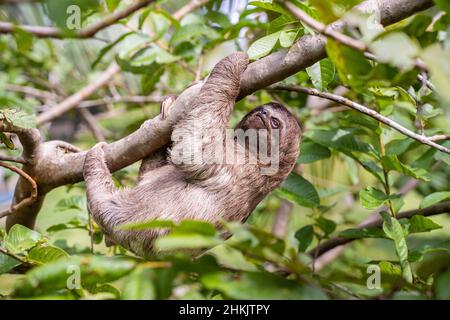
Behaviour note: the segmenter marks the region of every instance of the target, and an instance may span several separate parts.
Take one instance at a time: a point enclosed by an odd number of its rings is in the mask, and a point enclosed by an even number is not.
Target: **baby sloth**
[[[139,231],[120,230],[119,226],[127,223],[148,221],[154,219],[172,220],[176,222],[186,219],[197,219],[219,225],[221,221],[244,221],[264,197],[278,186],[291,172],[298,156],[301,131],[298,121],[285,107],[277,103],[269,103],[256,108],[245,116],[230,135],[227,127],[239,90],[241,77],[249,62],[245,53],[235,53],[223,59],[216,65],[182,118],[173,128],[171,150],[165,147],[143,160],[140,171],[137,186],[133,189],[116,189],[106,164],[102,145],[97,145],[88,152],[85,160],[84,171],[89,209],[94,219],[111,240],[140,255],[147,255],[153,252],[152,242],[167,231],[154,229]],[[163,105],[163,111],[171,103],[166,101]],[[238,132],[244,133],[244,139],[239,138]],[[257,135],[246,134],[253,130]],[[256,136],[256,145],[251,141]],[[270,145],[264,147],[263,142]]]

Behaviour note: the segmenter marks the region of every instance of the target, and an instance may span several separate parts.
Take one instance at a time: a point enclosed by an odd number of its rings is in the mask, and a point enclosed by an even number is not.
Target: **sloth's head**
[[[289,110],[279,103],[272,102],[258,107],[249,112],[239,123],[236,127],[236,129],[242,129],[245,131],[252,129],[260,130],[261,129],[266,130],[268,136],[267,138],[269,150],[270,152],[270,142],[276,134],[278,135],[279,147],[279,156],[280,172],[283,176],[286,171],[290,172],[297,159],[299,151],[299,146],[301,135],[301,128],[298,121],[289,111]]]

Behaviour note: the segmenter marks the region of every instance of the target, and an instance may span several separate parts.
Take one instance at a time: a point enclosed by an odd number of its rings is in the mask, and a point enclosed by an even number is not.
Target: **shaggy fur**
[[[217,224],[223,219],[229,221],[244,221],[264,197],[281,183],[292,170],[298,156],[301,131],[297,121],[286,108],[274,102],[257,108],[245,116],[236,128],[245,129],[266,129],[270,140],[272,129],[270,123],[271,116],[280,120],[280,160],[278,173],[271,175],[261,175],[261,169],[264,165],[257,161],[251,163],[211,164],[203,163],[187,164],[196,152],[208,152],[208,139],[192,132],[206,132],[210,129],[220,129],[223,133],[227,128],[235,100],[239,92],[240,79],[248,64],[248,56],[242,53],[235,53],[223,59],[215,66],[186,115],[175,126],[172,136],[172,148],[168,153],[165,147],[143,161],[137,185],[134,189],[116,189],[106,164],[102,145],[98,145],[89,151],[86,157],[84,170],[89,208],[94,219],[111,239],[138,254],[144,255],[152,253],[152,241],[165,232],[161,230],[127,231],[116,229],[119,225],[132,222],[147,221],[153,219],[167,219],[177,221],[185,219],[198,219]],[[225,145],[231,145],[248,158],[256,156],[247,150],[248,146],[224,135],[224,139],[229,139],[214,149],[221,158],[225,153]],[[180,154],[180,150],[184,150],[192,146],[192,152]],[[194,147],[200,143],[201,149]]]

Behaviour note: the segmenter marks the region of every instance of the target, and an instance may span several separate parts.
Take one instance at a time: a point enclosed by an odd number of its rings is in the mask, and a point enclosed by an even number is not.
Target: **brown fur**
[[[283,106],[273,103],[257,108],[244,117],[237,128],[267,128],[270,134],[270,124],[257,115],[262,109],[281,120],[280,155],[279,171],[275,175],[269,176],[261,175],[261,164],[194,164],[174,163],[173,159],[180,147],[193,146],[197,139],[202,139],[189,134],[200,128],[204,130],[217,128],[225,133],[239,89],[240,78],[248,64],[248,56],[242,53],[235,53],[220,61],[214,68],[209,77],[201,89],[190,110],[174,128],[170,154],[163,148],[143,161],[136,188],[118,190],[114,187],[110,173],[105,163],[104,153],[101,146],[94,147],[87,154],[84,167],[84,175],[86,183],[89,208],[95,220],[112,240],[137,253],[145,255],[151,253],[153,240],[164,232],[156,230],[132,231],[117,230],[118,225],[132,222],[147,221],[153,219],[167,219],[178,221],[185,219],[198,219],[217,224],[223,219],[229,221],[244,221],[263,198],[280,184],[292,170],[298,155],[301,131],[298,122]],[[239,149],[246,152],[245,145],[231,141]],[[190,137],[179,141],[173,138],[177,136]]]

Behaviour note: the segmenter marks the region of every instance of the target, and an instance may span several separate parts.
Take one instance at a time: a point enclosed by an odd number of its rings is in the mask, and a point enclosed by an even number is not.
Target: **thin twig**
[[[77,109],[83,120],[97,141],[106,141],[103,131],[102,127],[100,126],[95,117],[88,109],[83,108],[79,108]]]
[[[17,173],[29,182],[31,186],[31,193],[29,197],[23,199],[23,200],[16,204],[11,205],[10,209],[1,213],[0,214],[0,218],[10,215],[19,210],[35,202],[38,194],[37,185],[33,178],[32,178],[26,173],[21,169],[6,163],[0,161],[0,166],[8,169],[12,171]]]
[[[450,201],[441,203],[422,209],[418,209],[406,211],[397,214],[397,219],[406,218],[410,218],[415,215],[428,216],[436,215],[446,213],[450,213]],[[321,255],[330,250],[338,246],[357,240],[356,238],[351,238],[335,237],[323,243],[319,246],[313,249],[308,252],[311,256],[315,254]],[[377,228],[381,227],[383,223],[382,219],[378,217],[378,218],[359,225],[357,229],[370,228]]]
[[[39,126],[54,119],[60,116],[69,110],[76,107],[80,102],[88,97],[94,93],[100,88],[110,82],[114,75],[120,71],[120,67],[114,62],[109,65],[109,66],[95,81],[89,84],[80,90],[57,105],[53,107],[47,111],[38,116],[37,122]]]
[[[432,147],[444,153],[450,154],[450,150],[447,148],[434,142],[430,138],[416,133],[402,126],[396,122],[380,114],[375,111],[344,97],[310,88],[294,85],[277,84],[277,85],[269,87],[276,90],[282,90],[293,91],[316,96],[331,100],[365,114],[378,121],[417,141],[421,143]]]
[[[292,215],[293,204],[290,202],[282,199],[280,203],[280,206],[274,218],[274,222],[272,228],[272,234],[276,236],[277,237],[282,239],[286,237],[288,230],[289,223]]]
[[[87,100],[82,102],[78,105],[78,108],[86,108],[104,105],[119,103],[134,103],[138,104],[145,103],[160,103],[164,100],[164,96],[116,96],[114,97],[106,97],[102,99],[91,100]]]
[[[187,15],[189,13],[194,11],[205,4],[209,2],[209,0],[192,0],[185,5],[172,14],[173,18],[177,20],[179,20],[183,17]]]
[[[326,25],[316,20],[310,16],[305,12],[293,4],[288,2],[285,5],[288,10],[298,19],[321,34],[322,34],[339,42],[358,51],[364,52],[369,50],[366,44],[362,42],[352,38],[334,29],[335,27],[332,25]]]
[[[34,265],[32,264],[23,258],[1,247],[0,248],[0,253],[1,253],[10,257],[16,260],[26,266],[28,266],[30,267]]]
[[[8,91],[22,93],[29,96],[34,97],[42,101],[51,100],[56,100],[57,98],[54,94],[47,91],[42,90],[27,86],[24,86],[12,84],[6,84],[4,89]]]
[[[127,17],[142,8],[153,2],[155,0],[142,0],[144,1],[139,1],[128,7],[113,13],[107,16],[90,26],[84,28],[73,33],[63,31],[58,28],[38,26],[21,25],[17,25],[7,22],[0,22],[0,33],[13,33],[18,28],[26,31],[37,37],[48,38],[77,38],[84,39],[93,37],[97,32],[110,26],[122,19]]]

